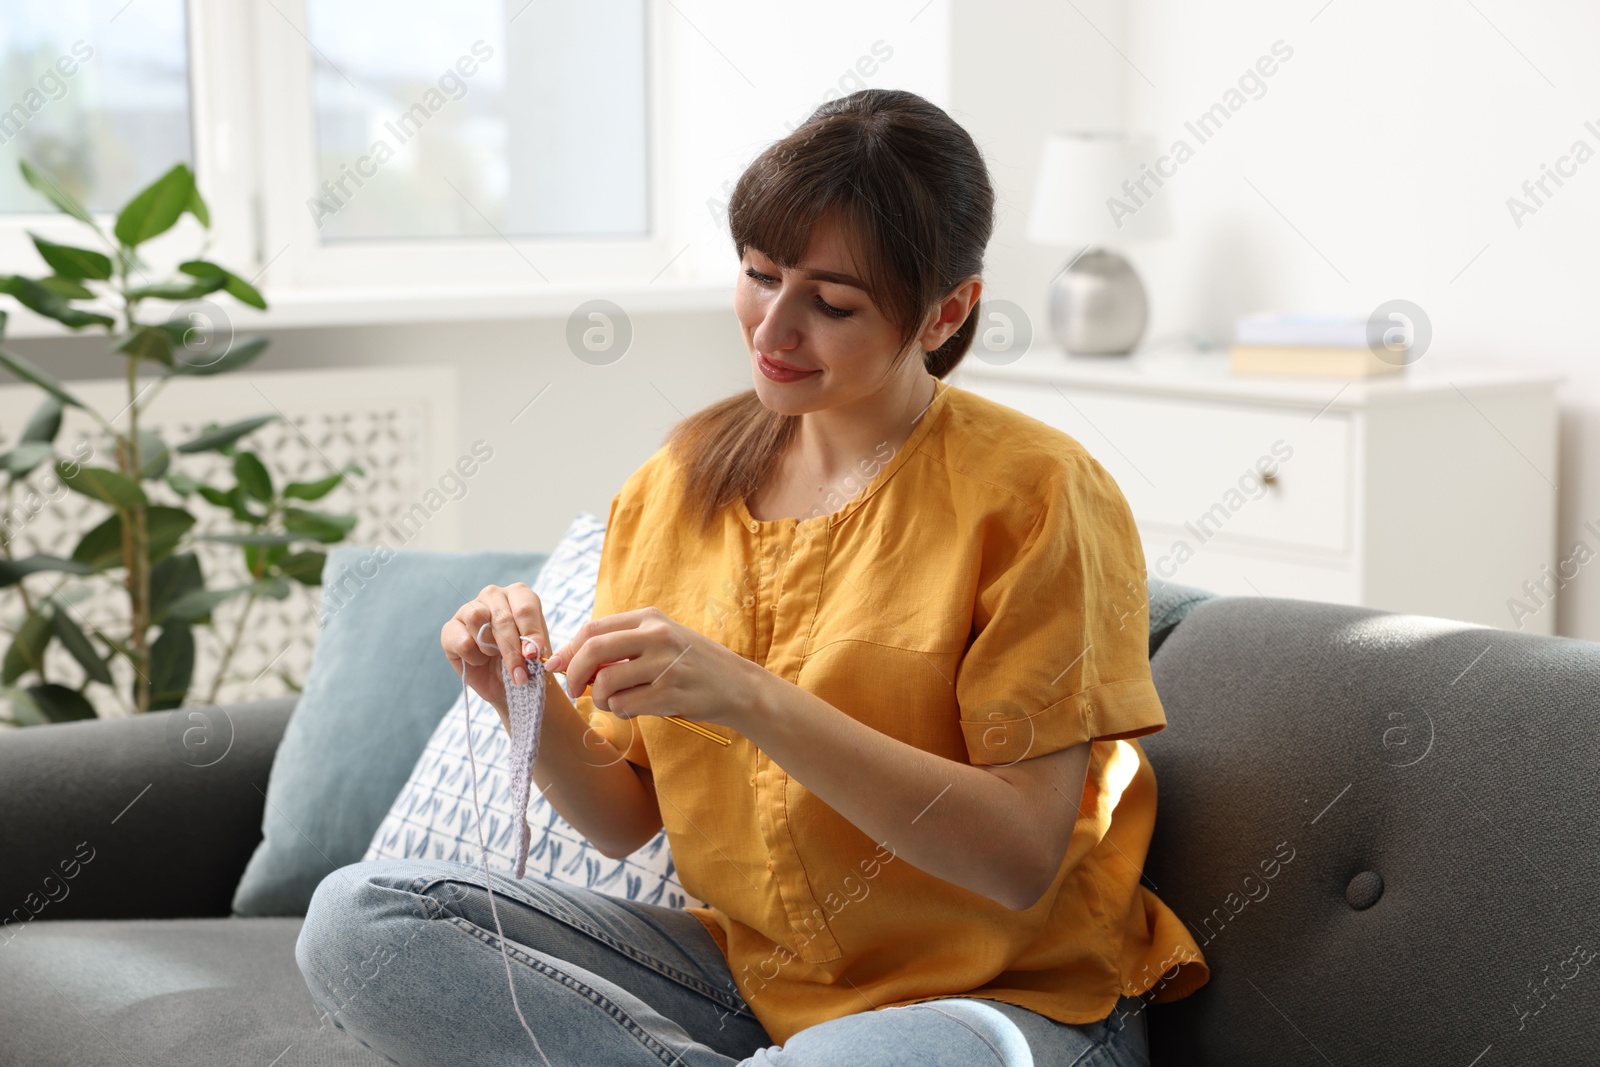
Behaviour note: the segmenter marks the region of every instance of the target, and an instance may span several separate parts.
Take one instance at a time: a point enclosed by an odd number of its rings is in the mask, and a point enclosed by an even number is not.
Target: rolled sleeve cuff
[[[972,765],[1008,764],[1058,751],[1091,740],[1110,740],[1134,738],[1158,731],[1166,726],[1164,710],[1152,680],[1147,677],[1104,683],[1068,696],[1031,715],[1008,717],[996,712],[981,720],[963,719],[961,725]]]

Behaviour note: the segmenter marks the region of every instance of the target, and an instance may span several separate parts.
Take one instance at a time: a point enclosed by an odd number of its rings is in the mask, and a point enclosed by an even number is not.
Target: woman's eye
[[[746,269],[744,273],[749,277],[761,284],[765,285],[776,282],[779,279],[757,271],[752,267]]]
[[[819,309],[831,316],[841,318],[849,316],[854,313],[850,310],[838,308],[829,304],[819,296],[815,297],[815,302]]]

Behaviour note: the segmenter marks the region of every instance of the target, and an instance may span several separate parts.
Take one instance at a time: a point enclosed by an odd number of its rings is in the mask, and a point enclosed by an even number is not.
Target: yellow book
[[[1369,377],[1404,372],[1403,354],[1394,354],[1394,363],[1382,358],[1366,347],[1272,346],[1233,344],[1230,348],[1230,373],[1337,377],[1344,378]]]

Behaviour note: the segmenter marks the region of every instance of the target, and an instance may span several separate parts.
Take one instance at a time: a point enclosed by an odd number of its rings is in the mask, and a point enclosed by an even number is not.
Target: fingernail
[[[516,684],[521,685],[527,684],[529,680],[528,672],[524,666],[518,665],[513,672],[513,679]]]

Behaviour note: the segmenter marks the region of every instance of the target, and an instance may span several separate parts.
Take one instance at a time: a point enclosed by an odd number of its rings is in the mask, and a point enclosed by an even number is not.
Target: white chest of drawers
[[[1120,357],[1069,357],[1054,348],[1035,348],[1014,362],[996,366],[969,355],[947,380],[1059,428],[1082,443],[1117,480],[1138,522],[1149,575],[1226,594],[1279,596],[1361,605],[1550,635],[1555,623],[1558,375],[1490,366],[1418,362],[1390,380],[1230,375],[1225,353],[1172,352]]]

